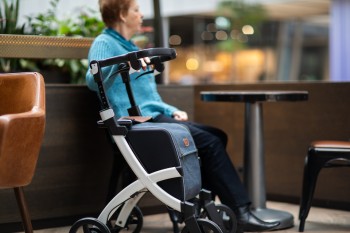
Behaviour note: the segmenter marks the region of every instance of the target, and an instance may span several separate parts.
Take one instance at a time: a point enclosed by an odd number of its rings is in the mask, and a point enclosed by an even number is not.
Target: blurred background
[[[163,46],[176,48],[179,57],[170,63],[162,81],[164,83],[189,85],[194,84],[225,84],[239,82],[276,81],[328,81],[334,79],[330,74],[330,36],[332,25],[338,25],[331,18],[332,4],[345,1],[340,0],[200,0],[139,0],[140,7],[145,16],[143,33],[135,37],[134,41],[142,48]],[[39,35],[76,36],[95,37],[103,27],[99,16],[97,0],[77,0],[73,1],[65,0],[23,0],[18,2],[19,14],[16,28],[25,28],[21,33]],[[72,74],[76,76],[72,82],[84,83],[84,73]],[[84,70],[88,63],[84,59],[78,61],[78,70]],[[22,67],[36,67],[31,62],[22,62]],[[65,61],[50,61],[62,65]],[[16,0],[3,0],[10,3]]]

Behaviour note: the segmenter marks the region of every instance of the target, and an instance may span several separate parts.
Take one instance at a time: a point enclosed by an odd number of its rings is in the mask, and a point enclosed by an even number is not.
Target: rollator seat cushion
[[[163,188],[167,192],[174,197],[183,201],[193,198],[198,194],[201,188],[201,179],[200,168],[196,146],[190,133],[187,127],[183,125],[175,123],[153,123],[147,122],[132,126],[126,137],[127,140],[130,146],[147,172],[150,173],[172,167],[177,167],[182,168],[183,176],[179,178],[173,178],[159,182],[159,186]]]

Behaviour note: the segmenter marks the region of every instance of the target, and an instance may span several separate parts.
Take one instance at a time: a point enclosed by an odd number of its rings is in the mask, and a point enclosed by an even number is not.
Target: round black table
[[[294,225],[293,215],[288,212],[270,209],[266,209],[266,195],[265,180],[264,157],[263,123],[262,110],[262,103],[265,102],[290,101],[306,101],[308,98],[308,91],[278,91],[274,90],[240,91],[236,90],[234,91],[204,91],[200,92],[202,101],[217,102],[245,102],[245,115],[244,150],[244,183],[252,202],[252,210],[258,217],[266,221],[280,221],[280,225],[276,228],[279,229],[288,228]]]

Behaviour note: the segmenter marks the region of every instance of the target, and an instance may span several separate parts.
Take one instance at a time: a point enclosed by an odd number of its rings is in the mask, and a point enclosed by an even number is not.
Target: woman
[[[279,225],[279,222],[265,222],[259,219],[250,212],[250,201],[237,173],[226,151],[227,136],[222,130],[212,127],[188,121],[187,113],[162,101],[160,96],[157,91],[154,75],[148,74],[143,75],[142,78],[136,78],[146,70],[149,59],[146,58],[142,60],[143,70],[132,74],[130,78],[135,100],[140,109],[143,116],[152,116],[154,122],[172,122],[181,123],[187,125],[192,135],[198,149],[198,153],[201,159],[201,164],[203,187],[212,191],[213,194],[218,195],[222,203],[230,207],[236,214],[239,226],[244,231],[261,231],[270,230]],[[143,17],[136,0],[99,0],[101,14],[106,28],[94,41],[90,49],[88,58],[89,62],[93,60],[99,60],[128,53],[132,51],[137,51],[139,48],[130,41],[133,35],[141,31]],[[123,83],[119,75],[112,75],[116,72],[116,67],[105,67],[103,70],[104,83],[106,91],[107,97],[117,117],[128,116],[127,110],[130,106],[129,100]],[[91,90],[98,91],[92,75],[88,70],[86,77],[88,86]]]

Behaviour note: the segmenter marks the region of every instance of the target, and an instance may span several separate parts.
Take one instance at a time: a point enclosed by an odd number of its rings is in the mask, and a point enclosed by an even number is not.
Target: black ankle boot
[[[236,215],[239,229],[244,232],[256,232],[272,230],[280,224],[281,223],[277,221],[275,222],[266,222],[260,219],[253,214],[250,210],[249,205],[241,207],[238,208],[234,211]]]

